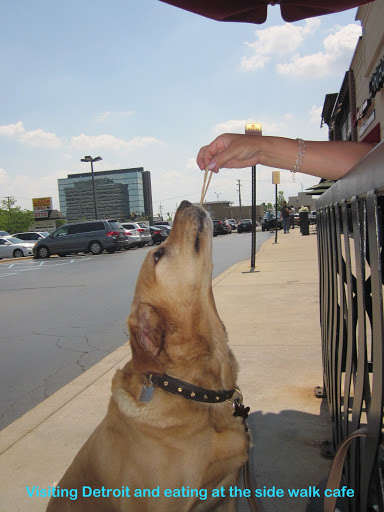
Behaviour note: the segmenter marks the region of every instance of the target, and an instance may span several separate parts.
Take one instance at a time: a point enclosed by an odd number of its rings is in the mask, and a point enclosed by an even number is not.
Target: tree
[[[282,202],[285,201],[284,193],[283,191],[279,191],[278,193],[277,206],[279,211],[282,207]]]
[[[7,231],[12,234],[16,232],[29,231],[31,225],[34,221],[34,216],[32,211],[27,210],[23,210],[18,206],[16,204],[16,199],[12,197],[7,197],[0,201],[0,225],[1,229]]]

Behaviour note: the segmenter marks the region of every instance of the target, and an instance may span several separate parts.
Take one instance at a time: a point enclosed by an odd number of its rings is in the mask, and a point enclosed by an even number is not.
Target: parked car
[[[229,233],[229,229],[228,227],[223,220],[213,220],[213,235],[214,237],[220,234],[227,234]]]
[[[51,234],[48,232],[22,232],[20,233],[16,233],[11,236],[15,237],[21,239],[21,240],[35,242],[41,239],[45,238]]]
[[[125,231],[119,223],[113,221],[101,220],[93,220],[67,224],[59,228],[47,237],[36,242],[33,250],[34,258],[48,258],[51,254],[56,254],[60,256],[82,252],[96,255],[100,254],[105,250],[109,253],[113,253],[119,248],[124,247],[127,243],[127,239]]]
[[[163,225],[171,227],[169,223],[169,221],[157,221],[152,224],[155,226]]]
[[[148,244],[148,245],[152,245],[154,244],[158,245],[164,241],[165,241],[168,236],[161,228],[161,226],[150,226],[150,230],[152,239],[152,244]]]
[[[275,230],[276,228],[276,218],[274,210],[273,212],[266,212],[263,217],[262,222],[262,231],[268,231]],[[283,223],[281,217],[281,213],[279,210],[277,213],[277,226],[278,230],[283,228]]]
[[[156,225],[155,227],[158,229],[160,229],[165,237],[165,238],[169,238],[168,237],[171,231],[171,227],[167,225]]]
[[[237,226],[237,229],[238,233],[246,232],[250,232],[252,229],[252,220],[250,219],[244,219],[240,220]]]
[[[0,236],[11,236],[8,232],[4,231],[0,231]]]
[[[300,226],[300,215],[299,213],[295,213],[294,216],[294,225]]]
[[[140,237],[140,240],[138,246],[141,247],[148,243],[151,243],[152,239],[149,228],[146,224],[142,223],[145,227],[144,227],[138,223],[130,222],[123,222],[122,225],[125,229]]]
[[[309,223],[312,224],[316,224],[317,222],[316,210],[309,212]]]
[[[127,243],[124,245],[124,249],[128,250],[132,248],[139,247],[141,246],[141,241],[140,236],[132,231],[126,230],[123,226],[124,233],[127,239]]]
[[[0,259],[5,258],[16,258],[26,256],[31,256],[33,253],[33,249],[34,243],[29,243],[17,238],[9,236],[0,236]]]
[[[227,223],[229,223],[231,225],[232,231],[237,229],[237,221],[236,223],[235,219],[227,219]]]

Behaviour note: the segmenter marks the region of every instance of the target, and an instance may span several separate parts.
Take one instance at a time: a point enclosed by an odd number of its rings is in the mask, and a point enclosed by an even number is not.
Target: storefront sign
[[[47,220],[45,221],[40,221],[36,222],[32,225],[31,230],[41,232],[45,231],[52,232],[56,229],[56,224],[54,220],[50,221],[51,220]]]
[[[372,112],[362,125],[360,126],[359,131],[359,138],[363,137],[362,136],[375,119],[375,110],[372,111]]]
[[[35,211],[48,210],[52,210],[52,198],[50,197],[46,197],[42,198],[33,198],[32,200],[33,206],[33,210]]]
[[[47,210],[43,210],[37,211],[39,210],[34,210],[34,217],[35,219],[42,218],[48,218],[49,216],[49,212]]]
[[[375,97],[376,93],[383,87],[384,83],[384,56],[380,61],[378,66],[377,66],[370,79],[369,84],[369,90],[371,98]]]

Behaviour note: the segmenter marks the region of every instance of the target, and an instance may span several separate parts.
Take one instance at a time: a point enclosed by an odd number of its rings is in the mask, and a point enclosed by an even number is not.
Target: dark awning
[[[282,18],[287,22],[292,22],[304,19],[338,12],[358,7],[364,4],[369,3],[374,0],[281,0],[277,1],[261,0],[159,0],[166,3],[183,9],[218,21],[239,22],[243,22],[260,24],[265,22],[267,18],[267,11],[268,5],[280,4]]]

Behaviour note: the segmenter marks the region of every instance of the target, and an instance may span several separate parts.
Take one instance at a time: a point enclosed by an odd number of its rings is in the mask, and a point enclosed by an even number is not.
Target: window
[[[109,223],[112,229],[116,231],[117,231],[121,229],[121,225],[118,223],[113,221],[109,221]]]
[[[68,233],[68,227],[61,227],[63,228],[59,228],[53,235],[56,239],[56,237],[66,236]]]

